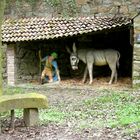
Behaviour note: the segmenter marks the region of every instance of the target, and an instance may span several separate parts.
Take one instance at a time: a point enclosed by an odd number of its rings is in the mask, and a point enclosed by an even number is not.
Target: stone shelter
[[[4,81],[9,85],[13,85],[25,82],[33,81],[37,81],[39,79],[41,71],[41,67],[40,59],[50,52],[55,51],[58,53],[59,57],[58,61],[61,75],[65,76],[69,75],[70,71],[69,57],[66,51],[65,46],[67,45],[71,46],[74,41],[78,47],[92,47],[101,49],[108,48],[112,48],[118,50],[121,54],[119,74],[121,76],[129,76],[132,80],[132,84],[136,85],[140,84],[139,75],[140,77],[140,69],[139,67],[140,61],[139,57],[140,47],[138,43],[137,38],[139,31],[139,18],[136,17],[134,20],[126,17],[116,15],[111,17],[103,16],[80,17],[70,18],[50,18],[52,19],[38,17],[30,18],[13,19],[9,19],[5,20],[2,26],[3,55],[4,61],[3,65],[4,69],[3,73]]]

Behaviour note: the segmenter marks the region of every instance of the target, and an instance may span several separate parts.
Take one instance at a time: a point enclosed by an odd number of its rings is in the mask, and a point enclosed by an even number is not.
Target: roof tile
[[[33,40],[48,39],[52,39],[62,37],[72,36],[75,35],[87,33],[100,31],[102,30],[125,26],[131,24],[131,19],[126,17],[116,17],[112,18],[108,17],[88,17],[68,18],[70,19],[62,18],[53,18],[49,20],[46,18],[40,18],[34,17],[36,18],[28,18],[18,19],[14,20],[10,19],[5,20],[2,26],[2,41],[5,42],[9,42],[26,41]]]

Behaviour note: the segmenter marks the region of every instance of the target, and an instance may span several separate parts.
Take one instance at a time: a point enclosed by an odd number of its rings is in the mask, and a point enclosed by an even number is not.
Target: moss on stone
[[[8,95],[4,95],[0,97],[0,112],[2,112],[14,109],[32,108],[47,108],[48,106],[48,102],[47,97],[41,94],[35,93],[28,93],[26,94],[22,94]]]

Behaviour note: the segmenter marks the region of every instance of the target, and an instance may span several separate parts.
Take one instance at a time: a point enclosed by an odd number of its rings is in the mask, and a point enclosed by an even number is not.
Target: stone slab
[[[47,108],[48,106],[48,101],[46,96],[41,94],[35,93],[26,93],[28,94],[23,94],[7,95],[2,95],[0,99],[0,112],[2,112],[15,109],[33,108]]]

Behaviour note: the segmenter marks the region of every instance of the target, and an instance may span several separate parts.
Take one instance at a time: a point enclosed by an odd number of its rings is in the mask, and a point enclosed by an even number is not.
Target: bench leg
[[[10,126],[13,130],[14,128],[14,124],[15,114],[14,110],[11,110],[11,126]]]
[[[38,109],[36,108],[26,108],[25,110],[24,108],[23,117],[24,121],[26,126],[34,126],[38,124],[39,117],[38,113]]]

